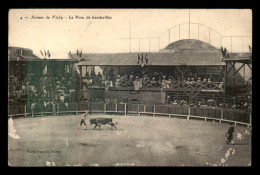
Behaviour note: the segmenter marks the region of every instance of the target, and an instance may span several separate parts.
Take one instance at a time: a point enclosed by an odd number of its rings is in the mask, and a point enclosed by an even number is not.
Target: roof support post
[[[247,64],[250,69],[252,70],[252,66],[251,68],[250,64]]]
[[[245,66],[244,62],[233,74],[233,76],[236,75],[236,74],[239,70]]]
[[[200,92],[201,91],[197,91],[194,95],[193,93],[192,99],[196,97]]]
[[[231,62],[231,66],[227,72],[227,74],[233,69],[231,68],[235,69],[234,65],[235,67],[235,62]]]
[[[243,70],[243,77],[245,81],[245,69],[246,65],[244,63]]]
[[[227,67],[228,63],[226,61],[225,64],[226,62],[225,69],[225,79],[224,86],[224,90],[226,93],[227,83]],[[224,101],[225,103],[225,100]]]
[[[82,66],[80,65],[78,66],[80,73],[80,92],[82,89]]]
[[[186,70],[184,66],[185,65],[180,65],[180,69],[177,65],[176,69],[181,73],[181,78],[182,76],[181,81],[181,86],[182,88],[182,84],[184,79],[184,75],[187,71],[189,68],[189,66],[187,66]]]

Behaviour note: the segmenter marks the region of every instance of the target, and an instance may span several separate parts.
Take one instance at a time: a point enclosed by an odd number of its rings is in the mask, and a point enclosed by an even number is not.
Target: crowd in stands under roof
[[[224,89],[224,77],[209,75],[208,76],[202,75],[200,76],[195,73],[191,73],[191,72],[184,77],[183,82],[181,76],[167,75],[160,72],[155,72],[151,75],[145,74],[140,74],[132,72],[129,74],[126,73],[121,75],[119,73],[118,75],[112,74],[107,74],[101,75],[99,71],[97,76],[93,70],[90,74],[87,71],[86,76],[86,81],[88,85],[96,85],[110,87],[134,87],[138,82],[141,87],[150,88],[194,88],[217,89]]]
[[[9,105],[22,104],[28,104],[35,103],[48,105],[54,103],[70,103],[75,102],[76,98],[76,77],[70,74],[67,74],[63,76],[51,76],[47,73],[46,75],[42,74],[41,76],[34,75],[33,73],[29,73],[29,74],[23,77],[14,75],[9,75]]]
[[[46,74],[36,75],[32,73],[28,73],[26,76],[22,73],[18,75],[9,75],[9,89],[8,93],[9,97],[8,99],[9,105],[26,104],[33,104],[33,103],[47,106],[51,106],[58,103],[62,103],[66,104],[71,103],[78,103],[81,97],[80,97],[78,92],[79,90],[78,73],[71,74],[67,73],[64,75],[54,75]],[[224,89],[224,84],[223,77],[208,75],[198,75],[195,73],[188,72],[181,83],[181,77],[169,74],[164,74],[161,72],[153,72],[153,74],[140,74],[133,72],[129,74],[117,75],[108,73],[103,75],[99,72],[97,75],[93,70],[90,74],[86,73],[85,79],[88,85],[95,85],[109,87],[132,87],[136,88],[136,86],[148,88],[194,88],[217,89]],[[245,93],[233,97],[234,104],[228,106],[222,102],[217,102],[205,100],[190,102],[189,104],[184,100],[174,100],[170,101],[166,98],[166,103],[174,105],[187,105],[200,107],[201,106],[208,106],[229,107],[235,109],[240,109],[251,110],[251,104],[252,92],[250,89],[245,91]],[[251,79],[247,83],[248,87],[251,87]]]
[[[170,96],[168,96],[166,98],[166,104],[168,104],[176,106],[181,106],[200,107],[207,107],[215,109],[218,108],[241,109],[239,110],[251,111],[252,109],[252,95],[251,91],[246,93],[235,96],[232,96],[232,99],[225,102],[221,101],[218,101],[212,98],[208,99],[203,98],[202,100],[194,100],[194,101],[189,103],[185,100],[181,99],[174,99],[172,101]]]

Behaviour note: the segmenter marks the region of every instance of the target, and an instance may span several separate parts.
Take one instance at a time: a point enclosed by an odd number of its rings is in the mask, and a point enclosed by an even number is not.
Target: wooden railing
[[[224,82],[202,82],[202,81],[199,83],[195,81],[192,85],[191,82],[187,83],[183,82],[172,81],[169,83],[165,83],[169,81],[167,80],[164,82],[159,83],[158,81],[154,81],[150,80],[152,81],[146,81],[142,82],[142,87],[145,88],[178,88],[188,88],[196,90],[197,89],[209,89],[214,90],[219,89],[223,90],[224,88]],[[127,80],[129,81],[111,81],[111,83],[108,83],[109,81],[102,80],[101,83],[97,84],[89,85],[89,87],[94,86],[111,87],[110,85],[112,84],[112,87],[117,87],[129,88],[134,87],[133,81]],[[218,85],[222,84],[222,86],[221,87]]]
[[[251,112],[248,112],[240,110],[227,109],[223,108],[224,109],[201,108],[185,106],[161,105],[130,104],[124,103],[120,104],[108,103],[68,103],[67,107],[63,102],[62,104],[58,104],[54,107],[52,106],[36,105],[34,109],[31,109],[31,105],[23,105],[9,106],[8,115],[12,117],[20,116],[29,117],[52,115],[74,114],[83,113],[88,110],[90,114],[95,113],[101,113],[106,114],[110,113],[115,114],[120,114],[124,115],[133,114],[140,116],[144,114],[147,115],[151,115],[154,117],[159,116],[176,117],[180,117],[188,119],[202,119],[206,121],[212,120],[220,123],[224,122],[228,122],[247,126],[251,128],[252,120]]]

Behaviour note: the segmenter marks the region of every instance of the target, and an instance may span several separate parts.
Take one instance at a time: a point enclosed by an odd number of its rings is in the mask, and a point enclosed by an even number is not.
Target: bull
[[[112,130],[114,126],[115,129],[117,129],[115,125],[112,121],[112,118],[92,118],[94,119],[90,119],[90,123],[91,125],[94,124],[95,124],[95,125],[93,129],[94,130],[98,125],[99,127],[99,131],[102,124],[103,125],[109,124],[111,126],[111,130]]]

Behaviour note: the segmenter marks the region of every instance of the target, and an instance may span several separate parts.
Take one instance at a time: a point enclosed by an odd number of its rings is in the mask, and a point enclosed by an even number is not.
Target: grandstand
[[[9,73],[8,79],[9,83],[8,94],[8,98],[9,106],[18,105],[28,105],[34,103],[42,104],[46,103],[50,103],[58,100],[61,96],[67,100],[67,101],[74,102],[76,101],[76,91],[77,87],[76,84],[77,78],[77,74],[74,69],[74,64],[78,62],[77,60],[65,59],[42,59],[34,55],[32,51],[28,49],[15,47],[8,47],[8,67]]]
[[[252,68],[250,44],[248,51],[232,52],[232,38],[238,36],[223,36],[213,29],[197,23],[189,22],[172,27],[160,36],[158,42],[158,52],[144,52],[140,52],[140,37],[139,41],[139,52],[131,52],[130,46],[130,53],[83,53],[78,52],[74,54],[70,52],[67,59],[46,59],[46,52],[43,60],[34,55],[32,50],[23,48],[9,47],[8,51],[9,69],[9,114],[12,115],[16,113],[28,115],[50,113],[57,114],[67,111],[77,112],[86,107],[97,111],[106,112],[110,111],[127,113],[131,111],[139,114],[152,106],[157,105],[149,112],[168,114],[172,109],[176,112],[177,107],[183,108],[179,114],[191,116],[192,107],[196,109],[203,107],[209,111],[201,115],[205,117],[219,117],[218,113],[223,113],[222,118],[227,116],[225,111],[231,110],[233,120],[238,116],[246,116],[244,119],[240,117],[237,121],[251,124],[251,111],[252,85],[251,78],[245,75],[245,68]],[[181,38],[181,28],[186,25],[190,28],[191,24],[198,27],[198,35],[196,39],[190,37],[190,32],[187,38]],[[225,38],[231,38],[230,53],[226,48],[222,48]],[[200,32],[202,28],[208,30],[208,40],[203,39]],[[168,106],[166,111],[162,110],[157,112],[159,106]],[[242,36],[242,49],[246,38]],[[178,40],[173,40],[172,36],[179,36]],[[212,38],[215,32],[217,38]],[[199,115],[195,111],[193,115]],[[134,107],[130,105],[139,105]]]
[[[93,88],[98,94],[90,93],[87,99],[93,102],[100,98],[103,101],[112,101],[123,102],[124,97],[128,99],[128,102],[132,102],[146,104],[163,104],[171,102],[185,100],[189,104],[204,100],[217,99],[219,103],[233,105],[232,97],[225,90],[240,85],[245,85],[245,81],[242,75],[237,72],[242,68],[237,69],[233,66],[230,67],[227,61],[236,59],[238,54],[231,54],[230,58],[221,59],[223,56],[221,50],[203,41],[191,39],[185,39],[171,43],[157,53],[127,53],[105,54],[83,54],[81,60],[78,64],[82,79],[82,85],[80,88],[82,91],[87,90],[91,93]],[[97,82],[95,75],[91,76],[97,66],[103,69],[102,81]],[[240,56],[249,57],[250,53],[241,53]],[[85,75],[81,74],[83,68],[87,70]],[[236,83],[230,84],[230,79],[235,79]],[[141,62],[138,65],[138,56]],[[144,64],[140,65],[143,58]],[[234,69],[231,76],[231,68]],[[152,94],[152,99],[150,94]]]
[[[130,105],[134,104],[143,105],[153,105],[188,106],[198,108],[202,106],[211,109],[235,109],[249,112],[245,120],[249,123],[251,107],[251,81],[245,80],[245,70],[244,75],[239,72],[247,66],[251,69],[251,52],[232,53],[224,52],[222,46],[220,49],[204,41],[196,39],[182,39],[168,44],[157,52],[115,53],[100,54],[88,53],[74,54],[68,53],[68,59],[43,59],[36,57],[30,49],[13,47],[9,47],[8,53],[9,67],[9,104],[10,114],[15,114],[13,105],[20,105],[16,111],[22,111],[18,113],[31,115],[31,111],[43,113],[45,109],[47,113],[63,111],[76,111],[77,107],[85,103],[90,108],[89,103],[101,103],[109,105],[125,104]],[[237,69],[235,64],[243,64]],[[95,68],[101,70],[97,75]],[[98,111],[105,111],[102,106]],[[140,112],[139,107],[133,111]],[[128,108],[124,107],[123,112]],[[111,111],[117,111],[116,108]],[[209,117],[209,111],[206,116]]]

